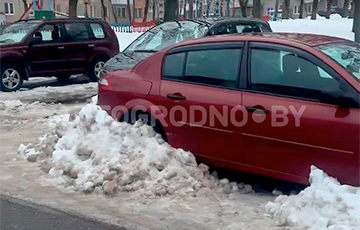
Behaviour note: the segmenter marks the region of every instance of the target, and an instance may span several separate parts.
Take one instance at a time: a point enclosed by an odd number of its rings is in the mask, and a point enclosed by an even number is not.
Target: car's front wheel
[[[25,71],[18,67],[14,65],[6,65],[6,64],[1,66],[0,73],[1,78],[0,81],[0,90],[6,92],[15,91],[19,89],[22,85],[25,72]]]
[[[105,64],[108,59],[109,58],[102,57],[100,58],[95,58],[90,64],[88,73],[88,77],[93,81],[97,81],[99,80],[102,69],[103,68]]]

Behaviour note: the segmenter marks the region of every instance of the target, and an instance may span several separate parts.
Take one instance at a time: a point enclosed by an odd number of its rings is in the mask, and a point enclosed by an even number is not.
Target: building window
[[[294,6],[294,14],[299,14],[300,13],[299,9],[301,8],[298,6]]]
[[[123,7],[118,7],[120,8],[116,8],[117,16],[121,18],[125,18],[126,16],[126,9]]]
[[[14,15],[14,7],[13,3],[4,3],[5,14],[8,15]]]
[[[134,17],[137,18],[141,18],[142,16],[142,8],[137,8],[135,9],[135,13]]]
[[[308,4],[307,11],[310,15],[311,12],[312,14],[313,6],[311,3],[309,6]]]

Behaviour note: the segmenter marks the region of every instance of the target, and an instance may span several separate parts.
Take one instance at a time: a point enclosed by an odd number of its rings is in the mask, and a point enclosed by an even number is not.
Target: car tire
[[[55,77],[59,80],[57,81],[66,81],[72,76],[70,74],[66,75],[66,74],[62,75],[58,75]]]
[[[0,90],[4,92],[9,92],[18,90],[22,85],[25,74],[25,70],[15,65],[11,64],[5,64],[1,66],[0,71]]]
[[[96,58],[93,60],[91,62],[89,66],[88,76],[91,81],[97,81],[99,80],[100,72],[103,67],[108,59],[109,58],[102,57],[100,58]]]

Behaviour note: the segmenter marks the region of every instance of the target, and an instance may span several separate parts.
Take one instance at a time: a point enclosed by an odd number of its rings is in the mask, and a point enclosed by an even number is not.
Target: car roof
[[[212,24],[213,27],[226,24],[241,23],[248,23],[246,24],[255,23],[268,24],[267,22],[257,18],[224,18],[217,21],[214,21]]]
[[[40,19],[26,19],[17,21],[14,23],[21,22],[36,22],[40,23],[45,22],[52,22],[75,21],[105,21],[99,18],[81,18],[73,17],[75,18],[70,17],[68,18],[58,18]]]
[[[232,34],[220,35],[214,36],[210,36],[198,39],[186,41],[182,43],[179,43],[179,46],[184,45],[188,45],[200,43],[222,42],[243,41],[254,41],[273,42],[286,41],[306,45],[312,47],[332,43],[348,43],[353,41],[340,38],[327,36],[323,35],[305,34],[295,33],[272,33],[254,33]]]

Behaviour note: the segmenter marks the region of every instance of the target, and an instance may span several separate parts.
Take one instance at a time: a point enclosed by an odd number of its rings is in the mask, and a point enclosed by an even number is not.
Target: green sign
[[[35,11],[35,19],[46,19],[53,18],[53,11],[50,11],[42,10],[40,11]]]

